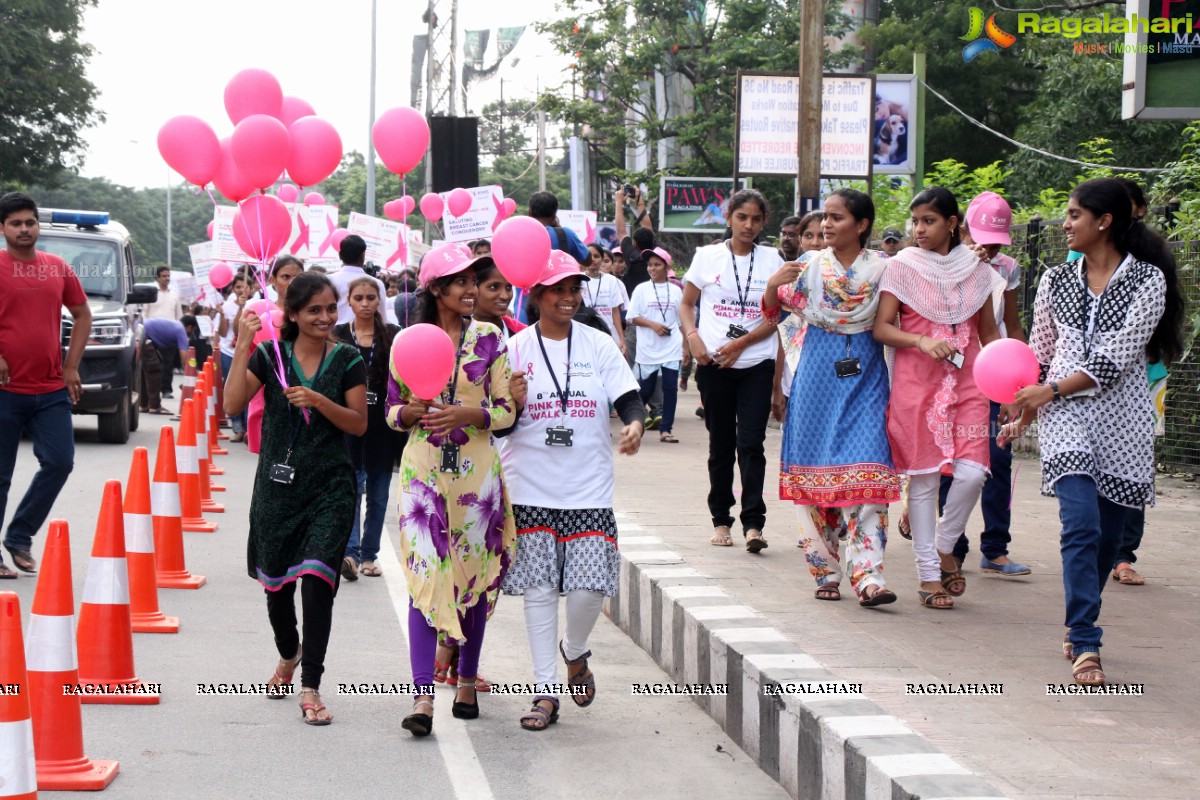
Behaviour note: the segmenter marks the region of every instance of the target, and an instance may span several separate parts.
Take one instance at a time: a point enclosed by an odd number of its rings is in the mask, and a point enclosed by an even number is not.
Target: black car
[[[83,388],[80,399],[73,407],[73,414],[97,414],[99,435],[102,442],[125,443],[138,425],[139,394],[141,387],[140,353],[143,336],[140,305],[155,302],[158,290],[155,284],[137,284],[129,232],[103,212],[39,209],[41,227],[36,248],[62,257],[77,275],[87,296],[93,318],[92,327],[79,369]],[[64,309],[62,327],[62,345],[65,358],[74,320]]]

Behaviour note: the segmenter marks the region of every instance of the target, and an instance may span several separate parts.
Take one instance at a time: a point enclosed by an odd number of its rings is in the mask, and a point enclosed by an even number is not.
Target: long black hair
[[[290,283],[287,290],[285,304],[287,313],[281,332],[281,338],[286,341],[295,341],[299,334],[299,327],[295,321],[291,319],[291,315],[298,315],[308,304],[314,296],[325,289],[329,289],[333,293],[335,300],[339,298],[337,290],[329,279],[323,274],[307,271],[295,277]]]
[[[1170,248],[1164,240],[1142,222],[1132,218],[1131,204],[1133,200],[1126,185],[1118,179],[1101,178],[1083,182],[1074,189],[1071,196],[1081,206],[1097,217],[1107,213],[1111,215],[1112,222],[1108,229],[1113,245],[1122,255],[1130,253],[1135,259],[1156,266],[1164,276],[1166,287],[1164,311],[1146,347],[1147,357],[1152,361],[1161,361],[1169,364],[1180,356],[1183,350],[1182,329],[1184,317],[1184,300],[1179,286],[1176,263]]]
[[[433,280],[420,290],[417,296],[417,304],[416,323],[439,324],[438,307],[438,297],[431,291],[437,287],[440,294],[445,292],[453,282],[462,273],[456,273]]]
[[[860,191],[849,188],[843,188],[834,192],[829,196],[841,198],[857,223],[865,219],[869,222],[867,227],[859,236],[860,247],[865,247],[870,240],[872,228],[875,218],[875,209],[874,204],[870,196]],[[811,212],[806,218],[817,212]],[[801,226],[801,235],[805,229]]]
[[[386,323],[381,310],[383,302],[387,301],[387,297],[382,297],[373,317],[373,340],[376,356],[370,366],[372,372],[368,376],[369,385],[373,387],[386,387],[389,371],[388,367],[393,339],[393,331]],[[347,288],[347,299],[353,294],[353,287],[360,284],[370,285],[378,294],[378,285],[375,278],[367,276],[362,276],[351,281]],[[347,324],[347,330],[353,325],[353,321]]]
[[[930,205],[939,215],[948,220],[953,216],[956,221],[955,227],[951,232],[950,244],[951,250],[962,243],[962,224],[963,218],[955,195],[946,188],[939,186],[930,186],[918,193],[909,204],[910,211],[922,205]]]

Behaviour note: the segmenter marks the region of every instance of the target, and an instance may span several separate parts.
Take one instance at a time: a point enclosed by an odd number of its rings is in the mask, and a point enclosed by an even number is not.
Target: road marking
[[[444,715],[437,717],[433,737],[437,742],[455,797],[474,800],[495,800],[490,784],[477,756],[463,720]],[[409,642],[408,620],[409,600],[405,575],[397,552],[385,525],[381,543],[380,558],[390,601],[396,614],[404,641]]]

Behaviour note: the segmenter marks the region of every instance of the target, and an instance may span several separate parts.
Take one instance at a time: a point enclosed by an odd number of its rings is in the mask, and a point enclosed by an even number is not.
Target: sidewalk
[[[1013,510],[1012,556],[1034,568],[1029,578],[987,578],[978,571],[978,510],[968,528],[973,550],[966,563],[967,591],[950,613],[919,607],[911,546],[892,527],[885,575],[899,602],[880,609],[861,609],[847,590],[839,603],[818,601],[800,549],[794,509],[773,497],[781,433],[767,431],[768,549],[756,558],[743,551],[737,525],[734,548],[710,547],[711,524],[705,503],[707,434],[693,412],[698,400],[694,389],[680,396],[676,445],[663,444],[649,431],[638,457],[617,457],[617,504],[624,557],[621,594],[612,605],[613,617],[677,679],[716,682],[727,666],[731,697],[701,703],[761,766],[796,797],[1008,796],[1014,798],[1185,798],[1199,793],[1200,696],[1190,672],[1200,658],[1196,601],[1200,593],[1200,556],[1190,544],[1200,506],[1200,487],[1161,477],[1157,507],[1149,511],[1138,568],[1148,584],[1137,588],[1108,583],[1100,622],[1105,629],[1104,667],[1110,683],[1144,684],[1143,696],[1047,696],[1047,684],[1070,684],[1070,665],[1061,654],[1063,606],[1056,501],[1039,494],[1040,470],[1036,461],[1020,459]],[[762,697],[759,681],[820,681],[824,669],[837,681],[861,685],[862,694],[819,700]],[[1004,684],[999,696],[931,696],[906,693],[906,684]],[[738,669],[746,691],[734,697]]]

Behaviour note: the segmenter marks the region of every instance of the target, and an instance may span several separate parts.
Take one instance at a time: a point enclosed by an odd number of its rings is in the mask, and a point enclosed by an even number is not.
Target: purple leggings
[[[434,664],[438,639],[438,631],[427,623],[422,612],[414,608],[410,598],[409,621],[410,663],[414,685],[431,687],[428,694],[432,694]],[[482,599],[459,616],[460,625],[466,640],[460,647],[457,674],[469,678],[476,676],[482,647],[487,619],[487,602]]]

